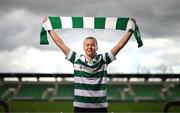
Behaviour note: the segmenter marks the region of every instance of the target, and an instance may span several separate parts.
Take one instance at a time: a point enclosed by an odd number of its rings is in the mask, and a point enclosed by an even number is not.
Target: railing
[[[1,105],[4,109],[4,112],[6,113],[10,113],[10,108],[8,103],[5,99],[1,99],[0,97],[0,107]]]
[[[165,103],[163,111],[163,113],[169,113],[170,108],[174,106],[180,106],[180,100],[178,101],[170,101],[166,103]]]

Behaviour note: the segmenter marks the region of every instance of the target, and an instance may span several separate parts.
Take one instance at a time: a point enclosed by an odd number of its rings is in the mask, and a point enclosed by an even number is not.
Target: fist
[[[136,24],[136,20],[134,18],[130,18],[127,24],[127,28],[125,28],[129,31],[130,30],[134,31],[135,29]]]
[[[48,17],[46,16],[44,17],[43,18],[43,23],[45,23],[46,22]]]
[[[131,18],[132,22],[136,25],[136,21],[135,18]]]

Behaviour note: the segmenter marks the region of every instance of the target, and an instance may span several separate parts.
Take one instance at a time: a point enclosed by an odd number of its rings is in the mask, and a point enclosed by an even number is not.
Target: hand
[[[45,28],[49,33],[52,29],[52,28],[48,23],[44,23],[47,22],[48,18],[49,17],[45,16],[43,18],[43,23]]]
[[[43,18],[43,23],[45,23],[46,22],[48,17],[46,16],[44,17]]]
[[[125,28],[129,31],[133,32],[135,29],[136,24],[136,20],[134,18],[130,18],[129,22],[128,20],[127,28]]]
[[[135,26],[136,24],[136,19],[135,18],[131,18],[132,22],[134,22]]]

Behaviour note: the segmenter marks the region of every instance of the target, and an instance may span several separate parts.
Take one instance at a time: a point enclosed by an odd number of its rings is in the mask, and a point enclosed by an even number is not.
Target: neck
[[[92,62],[93,58],[95,57],[95,53],[94,55],[86,55],[86,57],[88,61],[88,62]]]

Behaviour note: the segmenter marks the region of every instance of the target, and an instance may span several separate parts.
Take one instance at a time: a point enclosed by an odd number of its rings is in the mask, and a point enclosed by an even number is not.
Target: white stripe
[[[103,56],[103,59],[106,63],[105,53],[101,55]]]
[[[73,27],[72,24],[72,18],[70,17],[60,17],[62,25],[62,28],[72,28]]]
[[[109,58],[110,56],[111,61],[115,60],[116,59],[112,52],[110,50],[108,53]]]
[[[94,68],[90,68],[86,66],[78,64],[74,64],[74,70],[79,71],[83,71],[89,73],[96,73],[102,71],[107,71],[107,64],[103,64],[101,67],[100,69],[100,67]]]
[[[130,19],[129,18],[126,28],[126,30],[132,29],[134,32],[135,28],[135,23]]]
[[[66,57],[67,60],[70,60],[72,56],[73,52],[71,49],[70,51]]]
[[[42,25],[46,31],[47,29],[45,23],[42,24],[44,25]]]
[[[98,84],[106,84],[107,82],[107,77],[97,78],[93,78],[92,76],[92,78],[78,77],[75,76],[74,79],[74,83],[78,83],[87,84],[95,84],[93,85]]]
[[[105,25],[105,29],[116,29],[117,18],[113,17],[107,17],[106,20]]]
[[[83,28],[94,28],[94,17],[83,17]]]
[[[74,95],[79,96],[92,97],[101,97],[106,96],[106,90],[102,90],[98,91],[87,90],[75,89],[74,91]]]
[[[50,21],[48,17],[47,20],[44,24],[43,22],[43,28],[44,26],[45,30],[52,30],[53,29]]]
[[[75,63],[79,58],[80,60],[81,54],[76,53],[75,59]]]
[[[73,106],[77,107],[88,108],[107,108],[108,107],[108,103],[107,102],[103,103],[85,103],[79,102],[75,102],[74,101]]]

